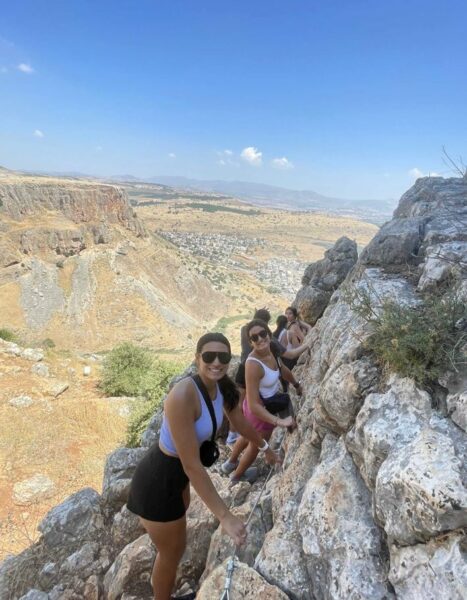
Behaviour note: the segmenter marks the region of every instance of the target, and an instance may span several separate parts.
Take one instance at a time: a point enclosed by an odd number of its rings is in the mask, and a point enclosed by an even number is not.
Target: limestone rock
[[[460,393],[448,395],[446,402],[449,415],[453,421],[457,425],[467,433],[467,391],[465,391]]]
[[[124,505],[120,511],[114,515],[111,527],[111,534],[112,546],[116,552],[120,552],[124,547],[145,533],[145,531],[138,516],[133,513]]]
[[[342,440],[329,435],[323,442],[321,459],[308,482],[302,497],[298,514],[307,570],[311,581],[312,592],[315,597],[342,600],[350,598],[374,600],[391,598],[386,583],[386,567],[381,558],[382,544],[379,531],[372,518],[370,496]]]
[[[376,513],[390,539],[404,545],[426,540],[440,533],[467,526],[467,488],[464,484],[467,479],[467,470],[462,463],[450,438],[428,428],[419,433],[408,445],[392,451],[379,470],[376,481],[375,498]]]
[[[302,600],[307,600],[310,596],[310,588],[311,584],[307,570],[300,531],[300,525],[297,515],[304,488],[318,462],[319,456],[319,450],[310,443],[312,432],[308,433],[301,441],[288,468],[279,476],[270,481],[270,487],[272,494],[272,509],[274,521],[273,528],[267,533],[262,547],[256,559],[255,568],[271,583],[277,585],[292,597]]]
[[[32,373],[41,377],[49,377],[49,367],[47,364],[43,363],[37,363],[31,366],[31,373]]]
[[[9,404],[17,408],[26,408],[32,405],[33,404],[33,400],[30,396],[24,395],[20,395],[9,400]]]
[[[27,360],[37,362],[43,360],[44,356],[44,352],[42,349],[38,348],[25,348],[21,353],[21,357]]]
[[[362,398],[375,388],[379,380],[379,370],[367,357],[356,361],[343,364],[334,369],[328,371],[322,383],[319,395],[319,404],[326,414],[326,424],[336,432],[348,430],[355,418],[362,404]]]
[[[368,487],[373,490],[378,471],[381,465],[387,457],[394,446],[406,444],[413,440],[422,429],[427,426],[432,413],[430,396],[425,392],[417,388],[412,380],[393,377],[389,382],[389,390],[383,394],[372,393],[367,396],[352,428],[346,436],[346,443]]]
[[[389,578],[396,591],[397,597],[406,600],[465,600],[467,587],[467,567],[466,538],[464,534],[457,532],[433,539],[426,544],[419,544],[412,546],[404,547],[390,546],[391,566],[389,573]]]
[[[230,600],[256,600],[260,599],[277,600],[287,600],[287,595],[278,588],[270,584],[264,579],[252,568],[242,563],[237,563],[233,573],[232,581],[229,594]],[[196,596],[198,600],[212,600],[221,594],[225,583],[225,579],[227,571],[227,560],[222,565],[217,568],[202,585]]]
[[[26,594],[22,596],[19,600],[48,600],[50,596],[46,593],[42,591],[36,589],[32,589]]]
[[[144,448],[119,448],[108,456],[104,470],[103,487],[102,495],[104,502],[115,510],[119,510],[127,500],[132,476],[137,465],[146,452]]]
[[[118,556],[104,577],[104,597],[108,600],[120,600],[123,593],[131,594],[138,590],[144,591],[146,595],[151,593],[150,577],[154,561],[156,555],[156,551],[147,534],[145,534],[124,548]]]
[[[49,547],[67,552],[67,556],[86,541],[96,540],[102,532],[103,526],[103,517],[101,512],[100,497],[96,491],[90,488],[86,488],[74,494],[47,513],[38,528],[43,535],[43,541]]]
[[[306,269],[302,281],[302,287],[299,291],[293,305],[298,309],[301,316],[304,320],[313,325],[322,315],[330,299],[332,294],[343,281],[356,262],[358,256],[356,243],[344,236],[339,239],[332,248],[326,251],[323,259],[311,264]]]
[[[462,277],[462,265],[465,264],[467,257],[467,241],[455,241],[432,245],[426,249],[426,257],[418,284],[418,290],[425,291],[435,290],[445,284],[458,279]]]
[[[263,544],[266,533],[271,528],[272,524],[270,516],[271,509],[264,511],[264,502],[262,506],[257,506],[250,520],[247,530],[248,534],[246,543],[237,549],[237,557],[241,562],[253,567],[257,555]],[[209,551],[205,560],[205,568],[201,578],[201,582],[209,576],[211,572],[232,555],[235,548],[234,544],[230,537],[219,526],[212,536],[209,547]],[[238,517],[244,522],[246,522],[253,507],[253,498],[252,501],[232,511]]]
[[[28,505],[38,501],[41,501],[51,497],[55,494],[55,483],[49,478],[42,474],[37,474],[30,478],[14,484],[13,489],[13,501],[19,505]]]
[[[55,398],[64,393],[68,389],[70,384],[66,381],[54,380],[48,383],[47,388],[47,393],[51,396]]]

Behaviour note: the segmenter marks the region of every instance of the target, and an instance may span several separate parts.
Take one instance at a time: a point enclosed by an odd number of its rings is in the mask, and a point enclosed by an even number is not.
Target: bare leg
[[[256,458],[258,454],[258,450],[257,446],[248,441],[248,446],[242,456],[238,466],[236,470],[234,471],[232,476],[236,478],[240,478],[247,469],[252,465]],[[272,431],[268,431],[264,432],[261,432],[261,436],[266,440],[270,439]]]
[[[186,544],[186,515],[177,520],[168,522],[155,522],[140,518],[141,521],[158,551],[152,572],[151,580],[154,596],[158,600],[170,600],[175,581],[178,564],[183,555]],[[183,493],[184,502],[187,508],[189,504],[190,496],[189,483]]]
[[[234,463],[238,460],[241,453],[247,448],[248,444],[248,442],[244,437],[240,436],[235,443],[232,449],[232,452],[229,458],[230,462]]]

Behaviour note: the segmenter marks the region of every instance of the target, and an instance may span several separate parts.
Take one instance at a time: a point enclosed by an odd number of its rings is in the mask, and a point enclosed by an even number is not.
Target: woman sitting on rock
[[[186,543],[186,513],[190,500],[190,483],[207,506],[218,519],[224,530],[238,546],[246,541],[246,531],[244,523],[231,513],[217,492],[201,461],[200,455],[207,446],[212,449],[214,422],[220,427],[224,412],[235,430],[239,432],[259,451],[265,453],[266,459],[271,465],[281,460],[245,418],[238,403],[238,392],[233,382],[226,374],[231,357],[230,342],[221,333],[207,333],[200,338],[197,345],[195,359],[198,370],[198,378],[185,378],[176,384],[167,396],[164,405],[164,413],[159,442],[153,445],[137,467],[134,474],[127,506],[133,512],[140,516],[141,521],[158,551],[154,565],[151,580],[156,600],[170,600],[178,564],[184,552]],[[182,598],[195,598],[193,594]]]
[[[266,323],[258,319],[254,319],[247,326],[246,330],[252,349],[245,363],[246,395],[243,405],[243,411],[246,418],[267,443],[273,431],[276,426],[287,428],[295,426],[292,416],[282,418],[269,412],[265,407],[267,400],[276,396],[280,389],[279,379],[281,375],[296,387],[298,393],[301,394],[301,388],[291,372],[287,368],[280,364],[280,359],[276,358],[271,350],[271,343],[272,334]],[[231,481],[251,480],[254,476],[250,468],[258,453],[258,444],[239,438],[234,446],[229,460],[222,465],[222,471],[227,474],[231,473]]]

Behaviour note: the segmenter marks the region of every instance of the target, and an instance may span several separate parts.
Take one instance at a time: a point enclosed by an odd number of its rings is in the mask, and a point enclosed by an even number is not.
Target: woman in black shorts
[[[211,400],[218,426],[222,425],[222,412],[226,414],[233,428],[263,451],[268,464],[279,462],[279,458],[246,420],[238,403],[238,394],[235,385],[226,374],[231,357],[230,343],[221,333],[208,333],[201,337],[197,345],[195,358],[201,382],[196,383],[192,378],[186,378],[177,383],[167,396],[164,405],[164,415],[159,442],[151,447],[137,467],[133,478],[127,506],[133,512],[139,515],[142,523],[158,550],[151,577],[154,595],[157,600],[170,600],[178,564],[184,552],[186,543],[186,513],[190,500],[190,483],[207,506],[218,519],[224,530],[238,546],[246,541],[246,531],[244,523],[232,514],[218,494],[200,459],[200,447],[203,442],[212,438],[213,422],[200,388],[203,384]]]

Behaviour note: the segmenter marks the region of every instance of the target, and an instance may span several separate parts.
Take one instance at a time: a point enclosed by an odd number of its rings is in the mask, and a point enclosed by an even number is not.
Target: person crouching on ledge
[[[187,377],[178,382],[169,393],[164,403],[164,413],[159,442],[153,445],[137,466],[132,480],[127,507],[138,516],[158,551],[152,573],[151,581],[155,598],[159,600],[170,600],[178,565],[186,547],[186,513],[190,500],[190,483],[206,505],[219,521],[223,529],[238,546],[245,543],[247,535],[245,525],[240,519],[233,515],[219,495],[202,463],[201,452],[205,465],[204,449],[210,453],[217,428],[222,424],[224,413],[234,428],[264,455],[269,464],[281,463],[279,456],[271,450],[263,438],[245,418],[238,401],[238,392],[234,383],[226,374],[231,358],[231,347],[226,337],[220,333],[207,333],[198,340],[195,357],[199,377]],[[182,598],[195,598],[193,594]]]

